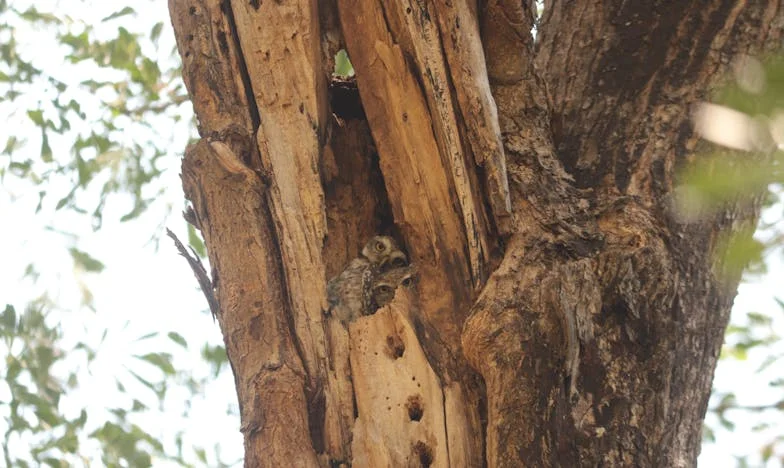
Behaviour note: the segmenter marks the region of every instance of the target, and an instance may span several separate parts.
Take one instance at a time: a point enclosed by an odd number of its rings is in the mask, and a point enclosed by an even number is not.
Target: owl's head
[[[393,269],[381,274],[374,283],[372,289],[372,295],[375,308],[382,307],[392,301],[399,286],[407,289],[412,288],[415,282],[416,268],[412,265],[399,268]]]
[[[374,236],[364,247],[361,254],[372,263],[380,267],[390,266],[394,265],[401,266],[405,266],[407,262],[406,256],[399,249],[394,239],[388,236]]]
[[[386,261],[383,261],[379,268],[383,272],[388,271],[394,269],[406,267],[408,265],[408,261],[406,255],[401,251],[396,249],[391,252]]]

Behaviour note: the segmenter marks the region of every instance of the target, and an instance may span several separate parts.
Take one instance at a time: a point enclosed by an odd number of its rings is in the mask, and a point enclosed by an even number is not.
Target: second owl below
[[[361,316],[373,314],[379,308],[389,303],[392,299],[398,286],[409,287],[413,284],[416,271],[414,267],[408,265],[407,257],[400,249],[394,239],[388,236],[374,236],[363,248],[360,256],[352,260],[340,274],[329,280],[327,287],[330,314],[345,324]]]

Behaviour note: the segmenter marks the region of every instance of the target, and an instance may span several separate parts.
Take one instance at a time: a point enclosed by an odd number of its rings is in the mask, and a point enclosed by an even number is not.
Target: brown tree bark
[[[689,123],[690,106],[706,98],[737,55],[764,53],[782,45],[784,8],[779,0],[654,2],[547,2],[534,40],[535,2],[296,0],[285,2],[224,0],[169,0],[170,11],[202,140],[185,150],[183,185],[208,248],[222,331],[237,385],[247,466],[694,466],[713,373],[739,278],[726,278],[713,256],[719,233],[754,227],[760,206],[751,196],[698,221],[683,221],[672,206],[677,170],[693,161],[697,139]],[[419,274],[416,290],[400,291],[390,305],[345,327],[328,317],[325,284],[377,233],[392,234],[404,245]],[[356,82],[333,79],[334,53],[345,46],[356,72]]]

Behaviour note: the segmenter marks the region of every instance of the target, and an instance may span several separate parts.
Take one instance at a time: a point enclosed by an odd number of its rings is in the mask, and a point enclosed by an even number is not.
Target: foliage
[[[781,167],[784,162],[784,56],[775,56],[764,62],[748,57],[738,60],[735,66],[734,80],[716,91],[714,98],[718,105],[703,105],[696,113],[695,126],[705,139],[712,141],[727,149],[718,149],[710,153],[698,153],[697,160],[683,171],[683,188],[680,199],[680,210],[689,217],[699,218],[708,215],[727,201],[741,199],[753,199],[769,209],[781,200],[781,185],[784,179]],[[781,217],[776,217],[774,222],[761,226],[755,239],[751,237],[752,232],[742,232],[731,239],[723,239],[724,265],[731,274],[739,274],[744,271],[758,273],[765,272],[765,256],[773,249],[781,245],[781,234],[776,226]]]
[[[188,101],[172,51],[160,51],[158,44],[163,28],[163,18],[147,31],[131,31],[119,22],[137,16],[132,8],[126,7],[94,24],[68,16],[68,11],[40,11],[32,4],[23,10],[1,2],[0,13],[4,20],[0,25],[0,96],[5,96],[0,112],[9,122],[15,122],[14,132],[6,137],[0,167],[0,180],[11,175],[29,182],[40,195],[39,211],[49,197],[56,197],[56,211],[67,208],[90,216],[95,228],[100,227],[107,198],[113,194],[129,194],[133,204],[121,219],[128,220],[138,217],[160,193],[160,189],[148,194],[143,191],[161,174],[160,158],[166,154],[171,135],[157,129],[169,129],[186,114],[180,105]],[[33,145],[40,149],[34,158],[27,149]],[[171,65],[162,71],[158,63]],[[64,190],[51,190],[52,183]]]
[[[117,345],[126,341],[132,332],[114,320],[101,319],[112,311],[96,309],[93,292],[98,274],[110,274],[113,267],[96,242],[101,236],[86,234],[130,221],[146,224],[142,234],[156,241],[172,208],[170,193],[181,199],[181,190],[166,179],[178,165],[177,152],[181,152],[193,130],[192,113],[180,75],[179,62],[162,2],[137,2],[132,6],[84,2],[0,2],[0,118],[9,123],[0,131],[0,207],[24,205],[32,193],[37,200],[31,205],[48,234],[31,249],[15,247],[12,235],[2,240],[11,260],[32,251],[28,266],[20,271],[3,271],[18,287],[1,289],[5,307],[0,318],[1,355],[7,365],[0,369],[0,428],[5,466],[68,466],[72,465],[149,466],[162,460],[178,465],[225,466],[219,445],[226,445],[225,435],[212,443],[194,442],[193,429],[187,422],[195,406],[204,406],[204,394],[213,391],[214,381],[229,382],[228,400],[235,397],[220,344],[192,345],[193,330],[168,330],[155,323],[147,324],[148,330],[128,344],[129,354],[118,354]],[[189,227],[188,241],[201,256],[206,253],[198,232]],[[81,305],[68,302],[75,288],[81,297]],[[132,248],[134,242],[121,238],[117,248]],[[173,432],[161,421],[178,421],[179,427]],[[58,246],[72,261],[73,268],[57,252]],[[236,410],[229,406],[226,411],[236,421]],[[5,262],[4,270],[13,268],[14,262]],[[186,224],[177,216],[181,232]]]
[[[747,56],[735,62],[733,81],[718,89],[714,96],[715,104],[705,105],[695,113],[695,125],[703,137],[725,148],[697,154],[696,159],[682,174],[684,185],[681,194],[681,210],[686,216],[699,219],[711,216],[728,201],[749,200],[765,207],[757,231],[747,230],[730,238],[722,237],[718,241],[722,271],[733,276],[744,273],[749,281],[760,278],[772,264],[781,264],[782,240],[781,222],[784,149],[784,56],[774,56],[762,62]],[[762,441],[758,454],[739,456],[737,461],[740,466],[761,462],[766,463],[776,460],[784,466],[784,381],[780,377],[784,371],[784,350],[779,329],[784,320],[784,301],[775,298],[776,304],[768,306],[763,312],[750,311],[741,316],[737,309],[726,333],[726,342],[721,356],[729,367],[734,363],[746,363],[746,369],[736,368],[735,373],[745,372],[766,385],[745,391],[736,385],[730,390],[717,390],[713,395],[704,433],[707,440],[715,442],[717,430],[744,432],[738,425],[756,421],[749,429]]]
[[[207,464],[207,454],[202,448],[195,447],[189,457],[183,450],[184,426],[175,437],[176,450],[165,446],[162,438],[139,421],[155,416],[154,401],[163,407],[171,406],[168,394],[174,387],[187,388],[195,395],[221,370],[226,357],[207,347],[201,352],[215,363],[213,372],[197,379],[185,372],[176,370],[172,353],[159,351],[133,355],[136,363],[127,375],[117,374],[116,379],[116,392],[125,396],[116,407],[103,409],[92,406],[78,408],[68,399],[75,393],[92,390],[79,387],[85,376],[78,370],[93,365],[107,336],[105,331],[97,348],[80,341],[70,349],[62,349],[63,331],[59,325],[53,327],[48,324],[48,301],[43,298],[35,301],[21,314],[8,304],[0,317],[0,333],[6,365],[1,375],[6,392],[0,391],[0,410],[4,417],[2,435],[5,466],[67,466],[78,462],[99,459],[104,466],[151,466],[154,460],[169,460],[183,466],[192,465],[187,459],[196,459]],[[176,332],[169,332],[166,337],[176,346],[187,349],[187,340]],[[144,386],[148,391],[130,390],[134,385],[129,376]],[[142,341],[154,339],[159,333],[152,333],[137,340]]]

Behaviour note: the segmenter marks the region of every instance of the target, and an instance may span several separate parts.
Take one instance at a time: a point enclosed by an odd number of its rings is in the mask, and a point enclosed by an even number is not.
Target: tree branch
[[[185,258],[192,270],[196,278],[200,288],[204,295],[208,303],[213,319],[217,318],[219,311],[219,305],[213,291],[213,284],[208,275],[201,261],[195,251],[191,248],[193,255],[190,255],[183,244],[171,230],[167,228],[166,233],[173,241],[180,255]]]

